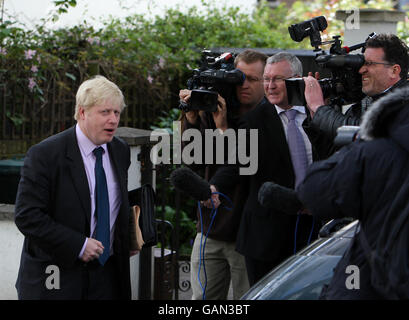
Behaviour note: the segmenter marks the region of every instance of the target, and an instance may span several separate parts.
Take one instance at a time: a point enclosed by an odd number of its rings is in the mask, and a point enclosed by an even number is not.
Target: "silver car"
[[[319,238],[311,244],[303,249],[280,264],[253,286],[249,290],[241,299],[244,300],[317,300],[324,285],[329,283],[333,275],[333,270],[350,244],[352,239],[357,231],[358,221],[349,219],[340,219],[338,220],[332,220],[322,227]]]

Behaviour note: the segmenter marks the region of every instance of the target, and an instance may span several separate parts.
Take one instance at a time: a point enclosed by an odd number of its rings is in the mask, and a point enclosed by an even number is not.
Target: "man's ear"
[[[85,116],[85,111],[84,107],[80,106],[79,107],[78,111],[79,119],[84,120]]]
[[[391,67],[392,69],[392,77],[395,79],[399,80],[400,78],[401,69],[400,65],[396,64],[395,64]]]

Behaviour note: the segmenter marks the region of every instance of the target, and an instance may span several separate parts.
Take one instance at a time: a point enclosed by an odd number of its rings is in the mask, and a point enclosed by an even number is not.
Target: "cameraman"
[[[323,94],[320,86],[317,80],[311,76],[304,78],[305,84],[305,96],[308,107],[311,111],[312,119],[311,125],[322,130],[331,137],[335,137],[338,128],[344,125],[359,125],[363,115],[373,102],[396,88],[405,86],[407,85],[408,63],[408,48],[406,44],[395,35],[387,34],[380,34],[372,38],[367,40],[364,53],[365,61],[359,72],[362,76],[362,90],[366,97],[359,103],[352,105],[345,114],[337,111],[332,107],[324,104]]]
[[[205,298],[211,300],[227,299],[231,280],[233,291],[233,299],[239,299],[249,288],[249,284],[244,257],[235,251],[235,244],[243,206],[247,193],[242,184],[225,192],[233,202],[233,211],[227,211],[223,206],[219,207],[215,220],[209,233],[204,254],[204,261],[207,279]],[[235,91],[238,102],[238,106],[226,105],[226,100],[219,95],[217,112],[190,111],[185,113],[183,117],[183,130],[191,128],[199,129],[203,134],[205,129],[219,129],[223,131],[229,128],[237,129],[237,123],[239,118],[248,111],[255,108],[264,98],[263,77],[263,71],[267,58],[265,54],[252,50],[245,50],[236,57],[234,62],[235,68],[240,69],[245,75],[245,82],[241,85],[237,85]],[[197,300],[203,298],[203,292],[198,279],[200,242],[202,237],[199,213],[198,213],[197,233],[194,243],[191,258],[191,281],[193,294],[192,299]],[[203,233],[207,233],[211,219],[210,215],[211,209],[202,207]],[[220,166],[213,164],[201,166],[204,171],[205,180],[209,180]],[[191,90],[180,90],[180,99],[187,103],[190,97]],[[203,286],[205,281],[202,264],[200,279]]]

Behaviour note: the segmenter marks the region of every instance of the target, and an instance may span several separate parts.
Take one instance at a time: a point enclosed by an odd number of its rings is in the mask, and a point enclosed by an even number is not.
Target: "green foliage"
[[[180,116],[180,112],[178,109],[174,108],[175,109],[171,109],[168,111],[163,111],[162,113],[163,115],[158,117],[156,121],[155,120],[155,124],[150,127],[152,130],[159,129],[163,129],[167,130],[172,135],[173,121],[177,120]]]
[[[52,19],[54,22],[58,20],[60,15],[68,12],[69,7],[75,7],[77,3],[77,1],[75,0],[55,0],[53,1],[55,5],[57,10],[55,14],[53,14]]]
[[[397,32],[401,39],[405,41],[408,45],[409,41],[409,11],[407,11],[406,14],[405,21],[401,22],[398,23]]]

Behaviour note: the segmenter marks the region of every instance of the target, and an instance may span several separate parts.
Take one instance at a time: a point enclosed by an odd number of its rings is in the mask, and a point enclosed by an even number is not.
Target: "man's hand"
[[[312,117],[319,107],[325,104],[324,101],[322,90],[319,83],[318,84],[318,80],[311,76],[307,76],[309,77],[303,77],[305,84],[305,97],[307,104],[307,106],[311,112]]]
[[[196,123],[198,115],[198,111],[196,110],[192,111],[189,111],[185,113],[186,118],[189,123],[193,125]],[[179,95],[180,101],[185,102],[183,103],[188,103],[189,100],[191,96],[191,90],[186,89],[182,89],[181,91],[180,89]]]
[[[98,258],[103,252],[104,248],[101,242],[97,240],[92,238],[88,238],[88,240],[83,254],[81,258],[82,261],[87,262],[91,261]]]
[[[214,112],[213,113],[213,117],[216,127],[216,128],[220,129],[224,132],[228,127],[227,120],[227,111],[225,99],[222,96],[218,95],[218,110]]]
[[[314,78],[318,80],[319,80],[320,77],[319,72],[315,72],[314,76],[312,72],[308,72],[308,76],[316,77]]]
[[[214,194],[212,193],[217,192],[216,186],[212,185],[210,187],[212,194],[211,199],[205,200],[207,201],[202,201],[202,204],[206,207],[212,209],[214,205],[214,208],[218,208],[220,204],[219,196],[218,194]],[[213,205],[212,203],[213,200]]]

